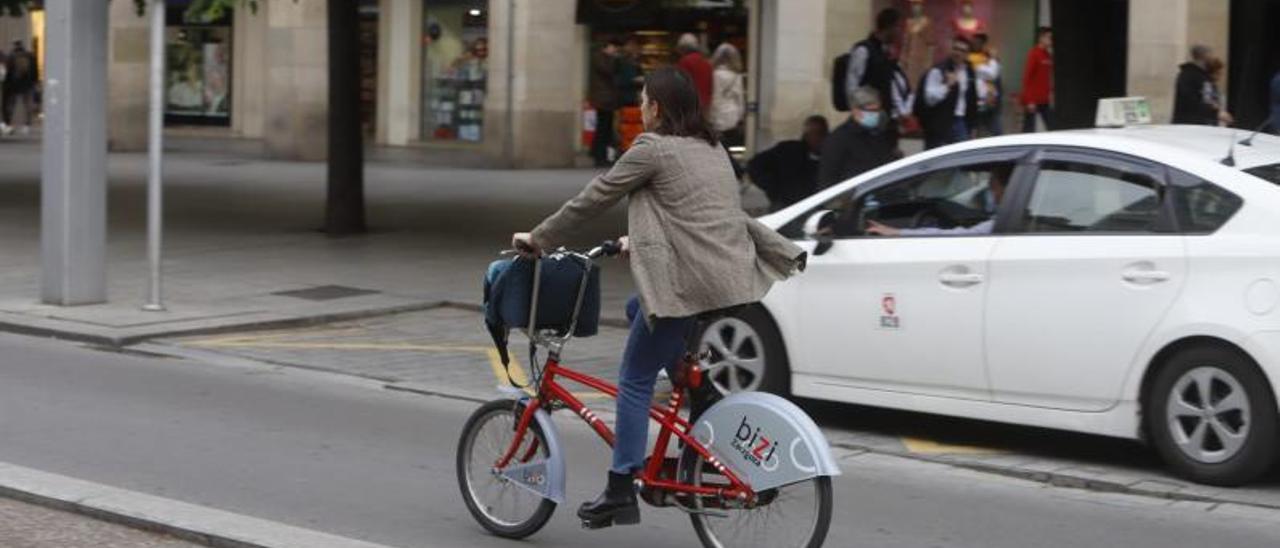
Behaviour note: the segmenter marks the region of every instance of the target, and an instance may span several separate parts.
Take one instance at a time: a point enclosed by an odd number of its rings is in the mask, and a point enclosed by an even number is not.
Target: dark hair
[[[989,43],[989,35],[985,33],[977,33],[973,35],[973,41],[975,44],[980,42],[985,45],[985,44]]]
[[[645,93],[649,100],[657,103],[659,107],[659,116],[657,127],[652,130],[661,135],[699,138],[714,146],[719,144],[719,138],[709,125],[703,113],[699,97],[690,78],[681,70],[672,66],[665,66],[650,73],[645,79]]]
[[[901,19],[901,13],[895,8],[885,8],[879,12],[876,18],[876,31],[882,31],[897,26]]]
[[[1037,41],[1045,35],[1053,33],[1051,27],[1045,26],[1041,26],[1037,28],[1036,35],[1036,39]]]
[[[829,125],[827,120],[825,116],[819,115],[811,115],[805,119],[804,124],[806,126],[810,124],[816,124],[820,125],[825,132],[829,130]]]
[[[609,36],[606,41],[606,45],[611,45],[616,47],[620,47],[625,44],[621,37],[615,35],[613,36]]]

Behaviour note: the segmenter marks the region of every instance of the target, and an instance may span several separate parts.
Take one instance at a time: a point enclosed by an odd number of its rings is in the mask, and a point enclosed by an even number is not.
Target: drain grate
[[[290,297],[314,301],[325,301],[380,293],[380,291],[337,285],[325,285],[305,289],[274,292],[270,295]]]

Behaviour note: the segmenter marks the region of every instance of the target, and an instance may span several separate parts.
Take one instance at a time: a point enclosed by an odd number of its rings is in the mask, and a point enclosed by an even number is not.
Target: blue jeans
[[[960,143],[970,139],[969,130],[967,126],[965,118],[956,116],[953,120],[950,137],[950,141],[948,144]]]
[[[686,349],[686,337],[694,324],[694,318],[659,318],[654,320],[652,329],[648,326],[637,297],[633,297],[627,302],[626,312],[631,328],[622,359],[618,383],[619,391],[616,408],[616,434],[611,471],[628,474],[643,467],[647,445],[649,413],[658,372],[665,367],[671,377],[675,379],[675,370]]]

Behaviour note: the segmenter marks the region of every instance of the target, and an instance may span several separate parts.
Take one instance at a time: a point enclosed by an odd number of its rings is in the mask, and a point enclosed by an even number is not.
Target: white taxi
[[[1212,127],[1149,126],[1016,135],[971,141],[911,156],[830,188],[762,220],[810,251],[807,272],[776,286],[761,304],[717,321],[702,334],[710,380],[722,391],[761,389],[805,397],[1147,440],[1179,474],[1200,482],[1225,485],[1245,483],[1266,472],[1277,460],[1280,416],[1276,395],[1280,387],[1280,138]]]

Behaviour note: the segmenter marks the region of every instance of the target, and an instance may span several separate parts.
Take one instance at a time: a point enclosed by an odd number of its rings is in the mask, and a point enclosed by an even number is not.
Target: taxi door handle
[[[939,275],[939,281],[945,285],[960,287],[970,286],[982,283],[984,280],[984,275],[976,273],[944,272]]]

